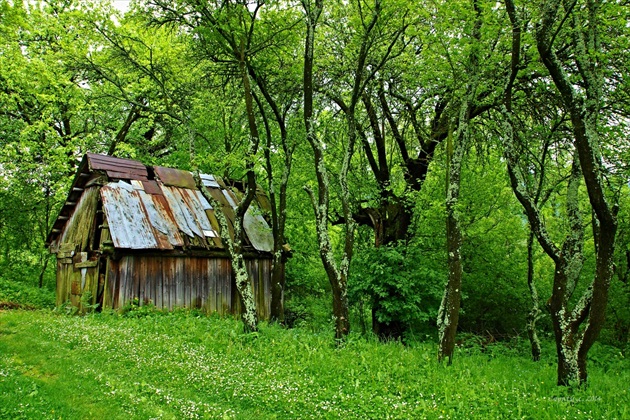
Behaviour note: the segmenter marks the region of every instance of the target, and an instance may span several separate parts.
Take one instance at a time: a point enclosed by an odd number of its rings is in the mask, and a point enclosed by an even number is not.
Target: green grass
[[[453,366],[437,365],[435,344],[422,343],[406,347],[396,343],[383,344],[351,335],[344,348],[334,348],[331,334],[317,334],[301,329],[286,330],[263,324],[259,335],[241,335],[242,324],[232,319],[208,318],[189,313],[155,314],[135,318],[104,314],[76,317],[45,311],[0,311],[0,418],[51,419],[235,418],[239,419],[330,418],[531,418],[535,419],[582,418],[630,419],[629,396],[630,373],[628,361],[614,348],[599,346],[593,350],[588,389],[572,391],[555,386],[555,363],[549,347],[543,360],[537,364],[528,360],[525,343],[517,343],[512,349],[502,345],[490,347],[485,353],[477,348],[458,350]]]

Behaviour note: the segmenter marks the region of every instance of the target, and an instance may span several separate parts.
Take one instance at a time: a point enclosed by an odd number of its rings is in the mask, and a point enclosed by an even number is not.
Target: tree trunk
[[[463,270],[461,254],[461,248],[463,237],[460,225],[460,217],[458,206],[461,176],[461,166],[469,140],[470,134],[469,124],[471,119],[472,102],[477,88],[477,71],[479,59],[478,46],[474,44],[479,42],[481,34],[481,9],[477,0],[473,0],[473,6],[476,14],[471,36],[473,43],[469,58],[468,74],[470,78],[467,83],[465,95],[461,102],[457,124],[457,131],[453,140],[452,131],[449,126],[447,137],[447,174],[446,209],[447,217],[446,221],[448,278],[443,297],[438,313],[437,323],[439,336],[438,361],[441,362],[448,357],[448,364],[452,364],[461,300],[461,290]]]
[[[570,314],[565,309],[566,305],[562,306],[557,313],[552,313],[552,317],[562,321],[561,329],[567,331],[566,337],[559,344],[565,353],[559,356],[558,385],[565,385],[575,378],[579,385],[587,380],[586,365],[587,353],[599,335],[604,323],[610,283],[614,272],[613,263],[617,225],[617,206],[611,207],[608,202],[602,175],[603,164],[600,152],[600,125],[613,122],[598,122],[603,119],[601,104],[605,102],[603,90],[604,80],[600,60],[603,52],[599,40],[600,25],[599,2],[590,1],[582,8],[563,0],[566,13],[561,20],[569,22],[571,41],[569,54],[562,54],[573,62],[565,63],[556,55],[553,43],[556,39],[559,3],[554,0],[548,0],[541,6],[541,16],[536,35],[536,45],[542,61],[562,99],[563,106],[571,117],[571,127],[582,173],[591,206],[595,215],[598,234],[595,239],[596,266],[593,283]],[[574,66],[580,71],[574,74],[582,80],[570,80],[568,72]],[[575,89],[576,82],[584,86],[583,91]],[[582,13],[587,13],[587,18],[582,21]],[[575,350],[567,356],[569,348]],[[578,329],[584,323],[584,330]]]
[[[448,278],[439,310],[437,323],[439,335],[438,362],[441,362],[448,357],[448,364],[452,364],[461,300],[461,289],[463,269],[461,258],[461,245],[463,240],[459,220],[459,214],[457,208],[459,196],[461,173],[461,164],[468,135],[467,130],[467,123],[462,121],[467,115],[468,104],[466,99],[461,111],[460,126],[463,130],[458,137],[452,157],[448,156],[449,161],[446,204],[447,217],[446,221]],[[448,149],[451,150],[451,138],[449,135],[448,144]]]
[[[333,287],[333,312],[335,323],[335,338],[337,341],[344,340],[350,330],[349,315],[349,310],[347,294],[347,278],[339,278],[336,287]]]
[[[354,235],[355,223],[350,212],[347,176],[354,148],[354,139],[356,134],[354,124],[354,114],[350,113],[347,118],[349,139],[346,147],[339,177],[341,205],[343,209],[345,230],[344,235],[344,244],[341,260],[337,265],[328,229],[329,199],[330,187],[328,173],[324,159],[324,145],[315,132],[313,121],[313,82],[314,36],[318,21],[323,9],[323,0],[315,0],[314,4],[303,1],[305,13],[306,33],[304,55],[303,82],[304,104],[304,121],[307,140],[313,151],[314,164],[317,181],[317,197],[309,186],[304,187],[310,198],[315,217],[320,257],[331,286],[333,301],[333,314],[335,318],[335,336],[338,341],[345,339],[350,329],[348,313],[347,282],[354,243]],[[356,88],[353,97],[359,95]]]
[[[242,253],[235,253],[232,258],[232,264],[236,280],[236,286],[243,305],[242,319],[244,324],[244,329],[246,333],[258,331],[258,319],[253,291],[245,261]]]
[[[527,317],[527,330],[528,336],[531,346],[532,361],[539,361],[541,354],[541,347],[539,339],[537,335],[536,324],[541,312],[539,308],[539,300],[535,283],[534,282],[534,272],[533,249],[534,233],[530,230],[528,237],[527,248],[528,258],[527,281],[532,303],[532,307]]]
[[[280,323],[284,323],[284,298],[285,276],[285,263],[284,258],[281,252],[276,251],[273,258],[271,276],[271,311],[270,315],[271,321],[276,321]]]
[[[245,260],[242,253],[243,216],[238,217],[238,210],[234,223],[234,239],[230,238],[227,219],[222,210],[221,204],[208,193],[200,177],[198,171],[194,174],[197,187],[215,211],[215,216],[219,224],[220,229],[219,233],[231,260],[232,268],[235,275],[235,283],[243,308],[242,317],[245,332],[256,332],[258,329],[258,318],[251,284]],[[240,207],[243,202],[238,205]]]
[[[461,292],[462,276],[463,272],[461,260],[461,249],[462,237],[457,216],[453,215],[451,210],[447,210],[449,213],[447,217],[447,238],[448,266],[449,270],[447,283],[438,315],[439,340],[438,361],[441,362],[447,357],[449,366],[452,362],[455,345],[455,339],[458,323],[461,300]]]

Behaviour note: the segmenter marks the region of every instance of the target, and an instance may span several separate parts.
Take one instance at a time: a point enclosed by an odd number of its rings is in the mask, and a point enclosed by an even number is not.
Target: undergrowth
[[[0,309],[18,309],[16,308],[29,309],[54,308],[55,304],[55,296],[54,291],[44,288],[39,288],[35,287],[30,284],[18,281],[6,280],[0,276]]]

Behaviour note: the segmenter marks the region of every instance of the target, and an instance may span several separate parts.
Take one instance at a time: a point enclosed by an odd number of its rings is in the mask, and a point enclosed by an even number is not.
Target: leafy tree
[[[559,95],[560,105],[569,118],[573,144],[567,145],[572,168],[568,179],[566,198],[567,233],[561,247],[557,246],[550,237],[536,204],[527,190],[526,173],[518,166],[517,144],[514,140],[519,138],[512,115],[512,84],[515,79],[520,59],[520,31],[513,31],[512,71],[505,98],[506,122],[506,155],[512,185],[517,197],[526,210],[530,224],[541,246],[554,262],[555,270],[552,294],[549,303],[556,342],[558,361],[558,385],[581,384],[587,381],[586,356],[603,326],[609,288],[613,273],[617,207],[610,205],[603,177],[603,165],[600,143],[605,137],[602,126],[612,122],[601,115],[604,98],[603,77],[599,69],[601,46],[599,39],[602,11],[593,1],[583,5],[564,3],[564,18],[559,17],[560,3],[546,2],[540,9],[540,21],[536,33],[536,46],[541,59]],[[584,261],[584,223],[579,204],[579,185],[583,178],[591,207],[595,252],[597,256],[594,279],[571,309],[569,305],[578,284]],[[522,24],[513,13],[511,18],[515,28],[522,28]],[[567,57],[556,48],[558,44],[573,53]]]

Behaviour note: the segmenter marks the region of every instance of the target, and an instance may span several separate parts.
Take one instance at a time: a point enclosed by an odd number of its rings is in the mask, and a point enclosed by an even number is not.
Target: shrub
[[[422,263],[420,252],[417,247],[408,247],[404,245],[397,245],[366,249],[359,251],[353,261],[352,274],[349,283],[349,300],[351,305],[360,305],[362,300],[374,311],[374,315],[380,323],[388,324],[396,322],[403,325],[404,330],[419,326],[423,323],[436,318],[441,298],[443,281],[441,274],[434,271]]]
[[[54,308],[55,304],[55,292],[44,288],[40,288],[17,281],[0,278],[0,307],[11,308],[26,308],[35,309]]]

